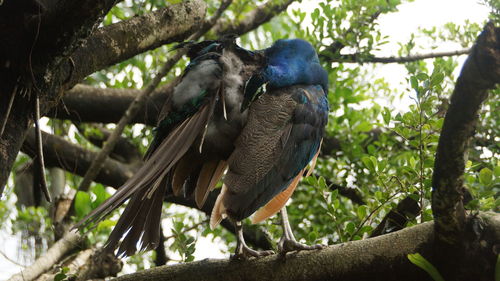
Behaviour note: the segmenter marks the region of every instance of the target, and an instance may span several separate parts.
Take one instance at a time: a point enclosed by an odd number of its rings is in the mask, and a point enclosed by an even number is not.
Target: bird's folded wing
[[[313,158],[318,151],[327,117],[328,111],[327,106],[318,106],[318,102],[325,104],[323,91],[319,87],[309,86],[294,86],[276,90],[263,95],[251,105],[248,122],[237,142],[235,150],[229,159],[229,169],[224,181],[227,186],[227,191],[224,195],[224,199],[218,201],[224,206],[219,210],[226,210],[228,215],[236,219],[242,219],[249,216],[259,208],[265,205],[275,196],[287,188],[297,176]]]

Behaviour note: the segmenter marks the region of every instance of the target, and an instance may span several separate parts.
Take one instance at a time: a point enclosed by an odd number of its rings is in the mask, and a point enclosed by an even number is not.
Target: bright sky
[[[465,20],[481,23],[488,17],[488,8],[478,3],[478,0],[416,0],[415,2],[400,5],[399,12],[381,16],[379,20],[380,27],[384,34],[389,36],[392,43],[385,45],[383,52],[377,55],[386,56],[395,55],[399,47],[396,42],[406,42],[410,37],[410,33],[420,27],[428,28],[434,26],[441,26],[448,22],[454,22],[461,25]],[[377,74],[387,79],[393,88],[398,88],[405,83],[405,68],[396,64],[377,65]],[[221,247],[227,248],[219,243],[212,243],[210,239],[200,237],[197,242],[195,255],[198,259],[222,257],[227,257],[220,252]],[[0,251],[12,259],[16,260],[19,241],[17,237],[3,231],[0,234]],[[15,273],[19,272],[21,267],[9,261],[0,254],[0,280],[5,280]],[[299,7],[312,11],[316,6],[317,1],[309,0],[293,6],[295,8]],[[440,46],[442,51],[448,51],[455,50],[457,46]],[[165,225],[166,229],[169,229],[169,225]],[[466,56],[462,56],[462,61]]]

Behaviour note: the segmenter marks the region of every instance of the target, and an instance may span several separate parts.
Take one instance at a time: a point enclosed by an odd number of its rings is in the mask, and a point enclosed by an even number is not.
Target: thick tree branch
[[[47,166],[58,167],[78,175],[83,175],[90,165],[91,161],[95,158],[96,152],[84,149],[80,146],[67,141],[60,137],[46,133],[42,133],[43,145],[43,149]],[[130,167],[112,159],[106,159],[104,162],[104,167],[97,176],[96,181],[111,186],[118,187],[126,181],[129,177],[133,175],[133,171]],[[36,155],[34,150],[35,142],[35,133],[32,128],[28,133],[21,150],[33,158]]]
[[[478,117],[478,112],[482,102],[487,98],[487,90],[492,88],[496,84],[500,82],[500,28],[496,27],[492,23],[488,23],[479,37],[469,56],[465,62],[451,98],[449,108],[446,114],[437,150],[432,183],[433,188],[432,199],[432,207],[435,220],[436,235],[439,240],[451,245],[457,245],[463,237],[463,233],[465,222],[465,215],[462,202],[463,198],[462,188],[465,163],[464,158],[469,140],[473,133]]]
[[[41,98],[42,110],[48,107],[58,97],[61,78],[59,74],[59,66],[65,55],[72,52],[79,44],[93,29],[96,24],[109,10],[114,4],[114,0],[98,1],[91,0],[78,2],[70,1],[51,1],[51,6],[43,7],[40,1],[8,1],[0,10],[0,36],[5,44],[0,44],[0,115],[2,119],[7,119],[7,125],[0,139],[0,195],[6,182],[15,158],[20,148],[26,133],[31,124],[33,97],[35,94]],[[11,96],[15,95],[11,106],[5,106],[10,104]]]
[[[204,2],[200,0],[190,0],[168,6],[162,9],[100,28],[93,33],[80,48],[77,49],[71,56],[74,66],[68,61],[66,68],[71,77],[68,81],[68,85],[73,85],[87,76],[96,71],[125,60],[143,52],[154,49],[164,44],[183,40],[199,28],[202,24],[206,8]]]
[[[46,116],[62,119],[66,119],[78,122],[113,123],[117,123],[135,98],[140,94],[141,90],[129,89],[99,88],[82,84],[78,84],[66,93],[58,106],[46,114]],[[157,125],[157,118],[166,99],[172,92],[177,80],[158,88],[147,98],[145,103],[131,121],[133,123],[141,123],[153,126]]]
[[[470,52],[470,49],[463,49],[461,50],[452,51],[444,52],[433,52],[422,54],[410,55],[402,57],[391,56],[389,57],[379,57],[371,55],[353,54],[340,55],[334,56],[325,60],[329,62],[355,63],[404,63],[417,61],[426,59],[443,57],[456,56],[467,54]]]
[[[345,281],[354,280],[358,281],[367,280],[430,280],[429,276],[421,269],[408,261],[407,254],[417,252],[432,261],[432,255],[434,243],[433,230],[433,223],[429,222],[378,237],[330,246],[322,250],[290,253],[284,258],[277,255],[246,261],[214,260],[207,260],[170,266],[163,266],[119,277],[113,280],[121,281],[132,280],[202,280],[206,281],[217,280],[247,281],[254,280],[264,281],[269,280],[341,280]],[[462,280],[491,280],[494,272],[495,256],[490,250],[500,237],[500,216],[492,213],[486,213],[475,219],[481,221],[484,227],[480,232],[485,246],[468,253],[467,260],[456,270],[460,272]],[[489,251],[488,258],[490,259],[486,264],[483,251]],[[472,238],[474,244],[480,242]]]
[[[213,28],[214,33],[218,36],[226,34],[233,34],[240,35],[248,32],[256,28],[272,19],[276,15],[286,10],[289,5],[296,0],[269,0],[269,1],[257,7],[253,10],[247,13],[243,18],[243,20],[236,22],[228,20],[222,21],[216,24]]]

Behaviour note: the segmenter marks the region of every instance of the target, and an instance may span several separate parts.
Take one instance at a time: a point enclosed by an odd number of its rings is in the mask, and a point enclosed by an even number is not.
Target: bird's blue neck
[[[291,61],[290,63],[278,64],[270,64],[265,70],[263,74],[268,81],[268,87],[273,88],[279,88],[288,86],[301,84],[310,85],[321,85],[326,95],[328,91],[328,80],[326,71],[317,63],[308,64],[298,61]]]
[[[326,95],[328,91],[328,74],[321,66],[318,58],[314,50],[308,55],[297,54],[298,51],[293,49],[284,48],[277,51],[270,49],[266,50],[266,54],[268,59],[267,67],[264,69],[263,74],[264,78],[268,81],[268,87],[273,88],[277,88],[300,84],[313,85],[321,85]]]

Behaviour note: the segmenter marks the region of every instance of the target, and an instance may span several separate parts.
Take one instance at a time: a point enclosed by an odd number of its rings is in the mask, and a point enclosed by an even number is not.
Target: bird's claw
[[[251,249],[251,248],[245,245],[240,245],[237,249],[236,253],[230,257],[233,260],[247,260],[253,257],[258,258],[271,255],[274,254],[274,251],[270,250],[259,251]]]
[[[279,253],[283,255],[289,252],[295,251],[308,250],[313,250],[322,249],[326,247],[326,245],[320,244],[312,245],[308,245],[300,243],[293,239],[283,238],[278,242],[278,247]]]

